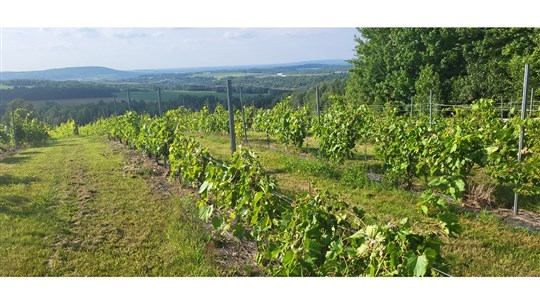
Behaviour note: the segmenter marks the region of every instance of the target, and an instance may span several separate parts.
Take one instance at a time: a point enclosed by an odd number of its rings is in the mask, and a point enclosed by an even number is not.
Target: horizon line
[[[54,70],[68,69],[83,68],[104,68],[116,71],[123,72],[140,72],[149,71],[170,70],[193,69],[207,69],[214,68],[212,69],[225,68],[245,68],[261,66],[274,66],[279,67],[280,65],[305,64],[313,62],[326,61],[342,61],[346,63],[349,59],[333,58],[335,59],[321,59],[307,60],[286,62],[270,63],[229,65],[217,66],[190,66],[182,67],[160,68],[152,68],[122,69],[113,68],[105,66],[93,65],[70,66],[60,67],[56,67],[44,69],[34,70],[10,70],[8,71],[0,70],[0,73],[17,73],[38,72],[42,72]]]

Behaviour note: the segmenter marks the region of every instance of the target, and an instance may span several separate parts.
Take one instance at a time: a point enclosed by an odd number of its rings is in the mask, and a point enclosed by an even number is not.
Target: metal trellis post
[[[430,90],[430,99],[429,97],[430,106],[429,110],[430,116],[430,127],[432,127],[432,90]]]
[[[231,153],[234,153],[236,150],[235,132],[234,123],[234,111],[232,102],[232,82],[229,78],[227,81],[227,97],[228,107],[229,119],[230,135],[231,149]]]
[[[316,103],[316,113],[319,121],[320,123],[320,112],[319,97],[319,93],[318,86],[315,87]]]
[[[504,119],[504,115],[503,104],[503,97],[501,97],[501,119]]]
[[[128,104],[128,108],[130,112],[131,110],[131,108],[130,103],[131,103],[130,96],[130,92],[128,88],[127,90],[127,94]]]
[[[242,90],[240,87],[240,97],[241,109],[243,124],[244,137],[246,144],[248,141],[246,127],[246,122],[245,118],[244,107],[242,95]]]
[[[525,64],[524,80],[523,87],[522,103],[521,114],[521,119],[524,120],[526,112],[527,94],[529,74],[529,64]],[[520,129],[519,141],[518,146],[518,162],[521,162],[522,156],[523,143],[524,131],[523,125]],[[518,205],[519,197],[517,192],[514,193],[514,198],[513,215],[518,215],[519,210]]]

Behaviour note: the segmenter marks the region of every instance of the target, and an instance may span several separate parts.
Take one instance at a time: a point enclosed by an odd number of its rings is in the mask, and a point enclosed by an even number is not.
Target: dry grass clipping
[[[481,184],[477,185],[473,184],[469,184],[465,195],[463,201],[462,200],[463,205],[471,206],[476,208],[485,209],[489,209],[493,208],[492,201],[493,203],[492,196],[496,186],[492,185],[487,185]]]

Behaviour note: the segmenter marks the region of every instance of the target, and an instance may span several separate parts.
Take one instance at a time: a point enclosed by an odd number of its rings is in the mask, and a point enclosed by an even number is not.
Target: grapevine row
[[[29,112],[19,108],[11,113],[9,121],[10,129],[9,131],[7,127],[0,124],[0,149],[3,145],[10,146],[15,146],[17,147],[25,145],[40,145],[46,143],[50,138],[50,128],[48,125],[34,117],[32,112]]]
[[[201,196],[199,207],[201,218],[210,221],[217,231],[229,231],[238,238],[256,241],[258,249],[257,262],[273,276],[413,276],[436,275],[435,269],[443,267],[444,262],[440,254],[440,235],[445,231],[434,228],[426,230],[420,229],[405,219],[387,224],[369,225],[364,224],[362,211],[326,193],[314,196],[306,195],[287,202],[276,192],[277,184],[274,178],[267,174],[254,152],[240,148],[226,164],[219,162],[194,139],[183,134],[193,122],[191,115],[182,108],[167,112],[163,117],[154,118],[129,112],[121,116],[100,120],[92,125],[81,128],[81,133],[91,131],[125,143],[149,156],[166,159],[171,167],[171,178],[177,178],[186,184],[198,188]]]

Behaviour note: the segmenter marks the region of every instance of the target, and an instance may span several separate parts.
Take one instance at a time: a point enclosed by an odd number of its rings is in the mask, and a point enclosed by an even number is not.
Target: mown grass
[[[28,149],[0,161],[0,276],[216,276],[222,274],[220,269],[213,261],[212,253],[208,248],[210,236],[197,217],[194,202],[196,198],[190,192],[182,191],[167,195],[149,187],[146,178],[127,176],[122,169],[125,164],[124,151],[113,150],[96,137],[74,137],[54,141],[50,146]]]
[[[280,191],[290,196],[308,193],[309,189],[314,192],[327,191],[352,204],[360,207],[366,211],[366,222],[385,222],[408,217],[414,221],[422,221],[423,217],[418,212],[416,203],[420,201],[420,193],[396,188],[366,178],[366,172],[380,172],[381,168],[374,156],[372,146],[357,146],[355,156],[340,166],[316,158],[317,141],[311,138],[306,141],[307,146],[301,149],[287,148],[271,140],[267,142],[266,135],[259,133],[248,133],[249,144],[243,144],[259,154],[262,163],[269,173],[276,177]],[[478,214],[463,211],[460,215],[460,223],[465,230],[459,237],[444,240],[443,255],[449,262],[450,274],[454,276],[540,276],[540,233],[510,226],[494,215],[484,212]],[[230,156],[229,138],[225,135],[193,134],[210,153],[219,158],[226,159]]]

